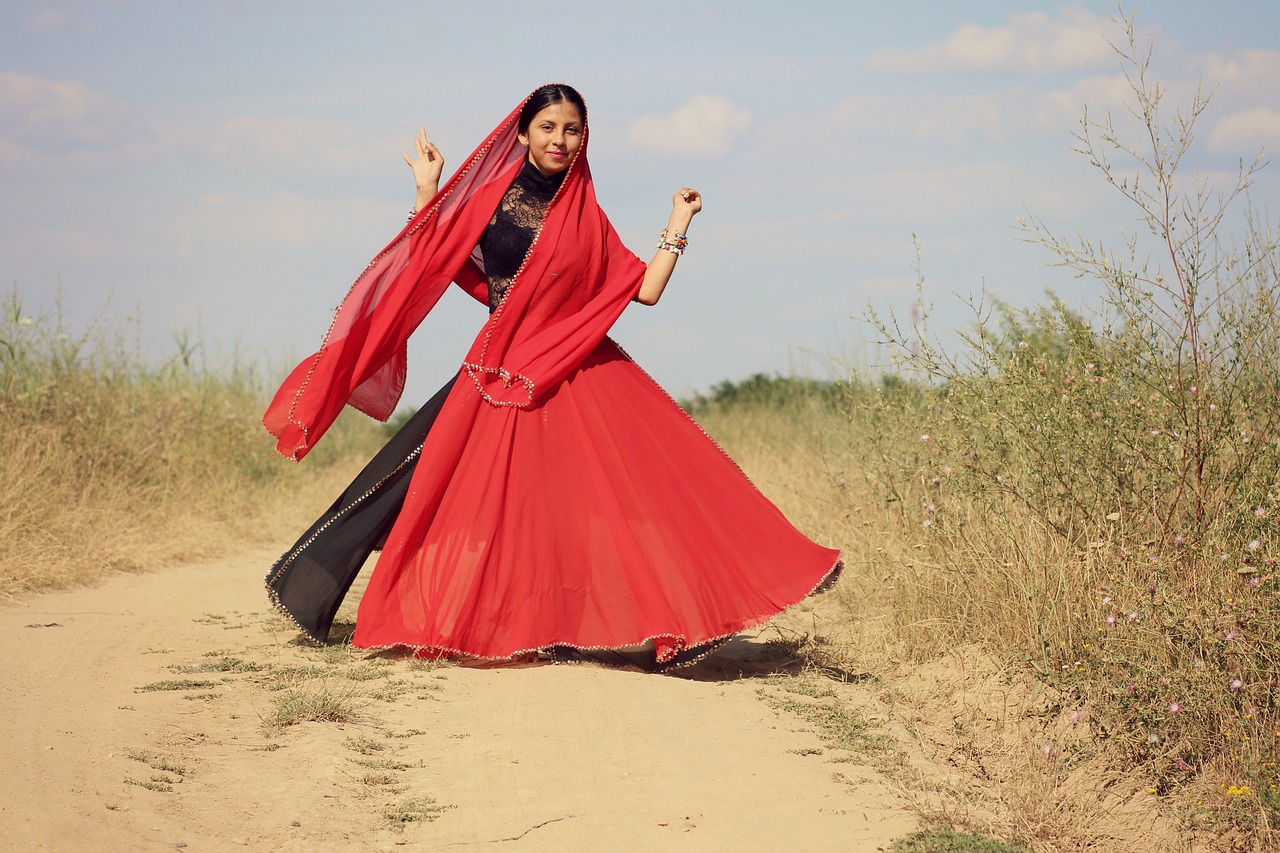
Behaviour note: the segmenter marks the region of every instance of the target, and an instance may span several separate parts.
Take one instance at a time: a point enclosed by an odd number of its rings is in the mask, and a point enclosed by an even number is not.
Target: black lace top
[[[530,163],[526,161],[496,210],[493,217],[483,233],[479,244],[489,285],[488,299],[491,313],[496,309],[521,266],[554,196],[563,180],[565,172],[550,176],[543,175]]]

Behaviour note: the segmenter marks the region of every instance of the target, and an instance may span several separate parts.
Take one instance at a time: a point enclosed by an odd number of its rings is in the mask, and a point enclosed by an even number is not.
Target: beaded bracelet
[[[682,256],[688,244],[688,240],[686,235],[677,231],[673,233],[673,240],[668,242],[668,232],[665,227],[660,234],[660,239],[657,244],[658,249],[668,251]]]

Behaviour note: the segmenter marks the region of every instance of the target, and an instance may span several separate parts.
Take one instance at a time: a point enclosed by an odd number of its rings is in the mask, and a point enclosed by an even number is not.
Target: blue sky
[[[1018,240],[1014,221],[1029,210],[1061,231],[1113,241],[1136,228],[1131,209],[1071,150],[1080,112],[1123,114],[1125,91],[1110,3],[732,2],[251,2],[75,2],[6,0],[0,14],[0,273],[34,312],[60,298],[72,325],[140,315],[145,347],[158,358],[172,351],[174,332],[196,332],[214,361],[239,356],[276,369],[315,349],[337,302],[364,265],[398,230],[413,199],[413,182],[400,156],[423,125],[455,167],[503,115],[539,83],[563,80],[581,89],[591,112],[591,161],[600,200],[629,246],[647,258],[679,185],[702,189],[707,205],[690,230],[690,247],[660,305],[628,309],[614,337],[676,395],[759,372],[822,371],[831,355],[873,363],[879,358],[859,317],[867,304],[905,314],[914,297],[912,234],[919,235],[933,328],[958,327],[969,319],[960,298],[983,290],[1025,306],[1051,286],[1070,301],[1089,303],[1097,287],[1051,267],[1046,251]],[[1175,2],[1140,7],[1136,29],[1155,38],[1153,76],[1168,83],[1167,105],[1184,107],[1198,80],[1218,87],[1187,164],[1214,179],[1280,138],[1280,12],[1272,2]],[[485,315],[461,295],[444,300],[415,336],[406,403],[419,402],[454,370]],[[1279,165],[1262,173],[1250,193],[1254,204],[1276,211]]]

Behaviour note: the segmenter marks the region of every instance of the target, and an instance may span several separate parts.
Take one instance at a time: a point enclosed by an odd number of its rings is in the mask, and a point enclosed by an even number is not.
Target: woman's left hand
[[[683,187],[673,195],[673,211],[683,211],[691,217],[702,209],[702,196],[695,188]]]

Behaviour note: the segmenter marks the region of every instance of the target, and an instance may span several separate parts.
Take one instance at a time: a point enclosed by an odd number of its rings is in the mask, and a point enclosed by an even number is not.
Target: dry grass
[[[1177,850],[1178,804],[1148,794],[1149,781],[1140,768],[1109,763],[1110,747],[1071,723],[1074,697],[1046,681],[1047,662],[1061,658],[1044,650],[1046,643],[1080,642],[1090,633],[1072,613],[1082,602],[1094,601],[1092,571],[1081,573],[1049,536],[1019,513],[987,518],[975,511],[969,536],[992,538],[942,552],[906,500],[887,500],[873,467],[877,452],[869,429],[850,430],[849,407],[813,400],[785,408],[703,403],[697,417],[765,492],[811,537],[845,550],[846,572],[810,633],[781,632],[774,642],[781,654],[804,662],[799,668],[812,680],[791,679],[767,700],[816,726],[831,749],[840,746],[887,768],[918,811],[934,824],[1014,840],[1031,850],[1116,849],[1151,838],[1155,849]],[[834,682],[812,676],[836,672],[876,672],[878,701],[871,713],[890,717],[889,729],[865,729],[863,709],[847,706],[850,694],[822,688]],[[938,779],[934,761],[916,769],[906,752],[895,752],[890,736],[957,767],[954,778]],[[998,526],[1010,539],[1003,543],[979,523]]]
[[[0,310],[0,496],[0,536],[7,544],[0,558],[0,596],[87,584],[111,572],[148,570],[168,563],[210,557],[282,539],[306,524],[378,443],[378,429],[367,419],[341,419],[315,459],[296,467],[274,456],[271,439],[258,422],[265,396],[249,370],[233,364],[218,370],[202,367],[195,348],[185,347],[178,357],[157,365],[124,342],[124,334],[96,326],[78,333],[66,328],[55,309],[29,310],[15,291]]]

